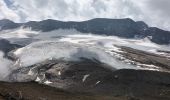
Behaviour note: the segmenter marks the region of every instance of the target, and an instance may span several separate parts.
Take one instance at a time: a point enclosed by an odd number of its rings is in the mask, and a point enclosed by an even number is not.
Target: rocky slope
[[[170,70],[170,57],[164,56],[165,55],[160,55],[152,53],[150,53],[145,51],[137,50],[129,47],[121,46],[117,46],[120,47],[121,50],[125,52],[120,53],[121,55],[127,59],[131,60],[132,61],[131,63],[135,64],[140,63],[144,66],[142,67],[146,67],[146,68],[150,66],[146,66],[148,65],[152,65],[150,67],[157,68],[154,70],[164,71],[169,72]],[[161,51],[167,55],[169,55],[170,53],[165,51]]]
[[[60,89],[47,86],[32,82],[22,83],[9,83],[1,82],[0,85],[0,95],[3,99],[1,100],[57,100],[92,100],[169,100],[170,98],[170,81],[169,79],[170,75],[169,73],[157,72],[150,71],[132,70],[121,70],[113,72],[107,71],[105,68],[104,71],[97,68],[97,72],[91,70],[93,66],[89,66],[90,69],[83,69],[79,68],[79,69],[74,68],[73,70],[64,70],[68,73],[64,72],[62,73],[60,78],[55,79],[55,81],[53,80],[54,83],[50,83],[55,87],[59,87]],[[82,83],[83,75],[85,74],[90,74],[90,76],[86,77],[85,81],[83,82]],[[62,84],[63,84],[65,88],[64,89],[57,85]],[[48,72],[47,76],[50,74],[54,77],[53,73]],[[45,77],[52,81],[51,77]],[[83,70],[78,73],[77,74],[77,70]],[[101,76],[95,75],[96,74],[102,74]],[[103,74],[103,73],[107,72],[107,75]],[[71,83],[66,83],[66,82],[70,82]]]

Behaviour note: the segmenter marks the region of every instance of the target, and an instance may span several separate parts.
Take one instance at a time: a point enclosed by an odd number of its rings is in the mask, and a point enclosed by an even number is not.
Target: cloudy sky
[[[32,20],[33,20],[56,19],[66,21],[71,20],[78,21],[90,19],[95,18],[131,18],[134,20],[140,20],[144,21],[151,26],[155,26],[168,30],[170,30],[170,0],[0,0],[0,19],[7,18],[5,19],[10,19],[16,22],[24,22]]]

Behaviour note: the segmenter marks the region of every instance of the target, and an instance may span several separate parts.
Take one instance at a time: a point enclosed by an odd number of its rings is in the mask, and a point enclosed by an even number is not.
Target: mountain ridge
[[[94,18],[96,19],[92,19],[84,21],[79,22],[73,21],[62,21],[50,19],[39,21],[31,21],[24,23],[16,23],[7,19],[0,20],[0,31],[9,29],[13,29],[23,26],[21,27],[26,28],[28,27],[35,31],[41,31],[46,32],[59,29],[75,29],[83,33],[89,33],[101,35],[106,35],[110,36],[112,35],[121,37],[126,38],[138,38],[153,37],[149,40],[158,44],[169,44],[170,42],[170,32],[154,27],[149,27],[145,22],[141,21],[135,21],[129,18],[120,19],[116,19],[98,18]]]

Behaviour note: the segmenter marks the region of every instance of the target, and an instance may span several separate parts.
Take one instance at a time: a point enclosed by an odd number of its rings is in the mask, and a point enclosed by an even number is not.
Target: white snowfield
[[[116,59],[116,56],[120,58],[118,54],[115,52],[122,52],[119,48],[114,45],[122,46],[126,46],[141,50],[150,52],[158,54],[157,49],[165,50],[169,50],[170,46],[159,45],[152,42],[148,39],[147,38],[143,39],[127,39],[121,38],[114,36],[106,36],[96,35],[85,33],[81,33],[73,29],[71,30],[64,30],[60,29],[55,31],[47,32],[41,32],[30,38],[34,39],[38,39],[39,41],[38,42],[34,42],[26,46],[15,51],[14,53],[18,58],[20,62],[21,67],[24,67],[39,63],[45,60],[54,58],[57,59],[61,59],[65,60],[76,61],[80,60],[80,58],[95,59],[101,62],[109,65],[116,69],[129,68],[134,69],[134,68],[138,69],[141,67],[137,67],[133,65],[130,65],[128,61],[123,62]],[[33,32],[31,33],[35,33],[37,32]]]
[[[125,59],[120,55],[119,56],[118,52],[123,52],[115,45],[122,46],[132,47],[132,48],[145,51],[164,55],[161,53],[157,52],[157,50],[163,50],[168,51],[170,50],[170,46],[168,45],[159,45],[152,42],[147,38],[143,39],[127,39],[121,38],[114,36],[107,36],[95,35],[88,33],[81,33],[73,29],[69,30],[63,30],[61,29],[49,32],[32,31],[31,29],[27,28],[28,29],[19,28],[17,29],[12,30],[8,30],[1,32],[0,33],[0,38],[4,38],[8,40],[12,43],[15,43],[27,45],[22,48],[20,48],[13,52],[14,54],[18,59],[16,62],[11,61],[3,57],[3,53],[1,51],[0,54],[0,65],[4,65],[0,67],[0,80],[4,80],[5,76],[6,78],[10,72],[15,69],[13,66],[20,68],[23,67],[27,67],[35,64],[40,63],[45,60],[49,60],[54,58],[56,59],[60,59],[70,61],[80,61],[82,57],[83,58],[90,59],[95,61],[97,60],[101,62],[102,63],[109,65],[109,68],[116,70],[117,69],[141,69],[140,64],[136,65],[131,64],[129,60]],[[147,69],[149,70],[155,70],[156,66],[147,65],[152,66]],[[124,61],[119,60],[116,58],[124,59]],[[25,38],[28,41],[30,42],[25,42]]]
[[[147,38],[143,39],[126,39],[114,36],[112,36],[96,35],[89,33],[81,33],[74,29],[65,29],[67,30],[60,29],[48,32],[34,31],[30,30],[32,29],[30,28],[23,29],[22,27],[20,28],[11,30],[1,31],[0,34],[0,38],[4,38],[12,42],[14,42],[16,43],[20,41],[24,42],[24,39],[32,41],[36,40],[56,40],[65,42],[66,41],[68,42],[81,44],[83,45],[88,44],[99,45],[111,48],[113,47],[113,43],[115,45],[128,46],[133,48],[142,50],[154,53],[159,53],[155,51],[157,50],[161,50],[170,51],[170,45],[159,45],[152,42]]]
[[[99,62],[107,64],[110,66],[114,69],[119,69],[128,68],[135,69],[136,67],[132,65],[128,65],[114,58],[114,57],[107,53],[102,49],[98,47],[94,46],[81,45],[67,42],[49,41],[45,40],[47,41],[41,41],[33,43],[25,47],[19,49],[14,52],[15,56],[19,59],[20,62],[19,62],[21,66],[19,67],[25,67],[33,65],[37,63],[39,63],[48,59],[50,59],[49,60],[53,58],[56,59],[60,59],[68,61],[80,61],[82,57],[83,58],[90,59],[95,61],[96,60],[101,61]]]

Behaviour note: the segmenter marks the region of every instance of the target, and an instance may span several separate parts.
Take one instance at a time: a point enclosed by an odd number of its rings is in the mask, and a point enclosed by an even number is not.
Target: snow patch
[[[95,85],[99,84],[101,81],[97,81]]]
[[[52,83],[53,82],[47,80],[43,83],[46,84],[47,84],[47,85]]]
[[[86,82],[84,81],[91,75],[89,74],[86,75],[85,74],[82,80],[82,82]]]
[[[58,73],[59,77],[61,74],[61,72],[59,70]]]
[[[41,80],[38,76],[35,81],[38,82],[42,81]]]

